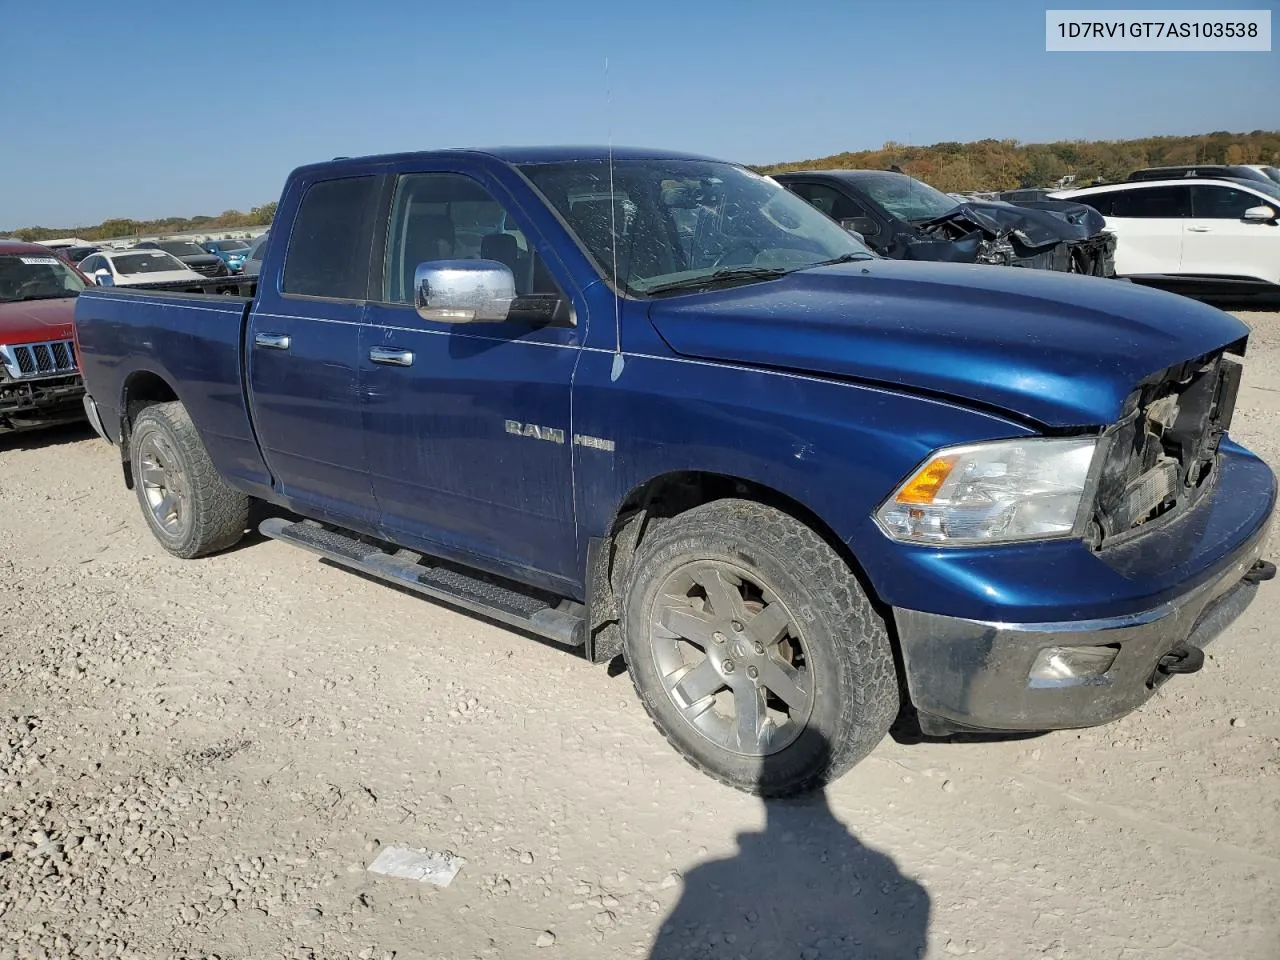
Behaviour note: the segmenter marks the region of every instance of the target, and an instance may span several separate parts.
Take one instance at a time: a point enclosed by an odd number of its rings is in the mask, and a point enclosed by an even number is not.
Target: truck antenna
[[[625,363],[621,346],[621,302],[618,283],[617,234],[616,199],[614,184],[614,169],[612,143],[612,117],[611,94],[608,75],[608,58],[604,57],[604,64],[607,123],[607,138],[610,198],[613,289],[615,304],[615,352],[611,372],[611,381],[616,381],[622,372]]]

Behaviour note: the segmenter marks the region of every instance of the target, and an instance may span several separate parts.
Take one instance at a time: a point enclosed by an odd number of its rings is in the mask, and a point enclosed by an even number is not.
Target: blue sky
[[[767,0],[488,0],[484,2],[369,0],[333,5],[282,0],[76,5],[60,1],[0,0],[0,228],[93,224],[105,218],[209,215],[275,200],[289,169],[337,155],[457,146],[605,142],[684,149],[750,163],[800,159],[898,141],[915,143],[1009,137],[1026,142],[1280,128],[1280,54],[1048,53],[1044,51],[1044,9],[1102,6],[1096,3],[959,0]],[[1275,1],[1240,3],[1200,1],[1187,7],[1272,7]],[[1113,8],[1172,7],[1179,4],[1113,0]],[[606,109],[605,57],[613,110]]]

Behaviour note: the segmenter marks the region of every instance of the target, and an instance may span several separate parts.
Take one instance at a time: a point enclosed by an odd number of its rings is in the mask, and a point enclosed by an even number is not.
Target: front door
[[[1267,201],[1251,192],[1225,184],[1197,184],[1192,187],[1192,216],[1186,221],[1183,254],[1183,273],[1230,277],[1246,277],[1275,283],[1280,281],[1280,228],[1273,223],[1244,221],[1245,210],[1260,206],[1280,207],[1280,201]]]
[[[372,230],[381,177],[361,176],[315,182],[307,187],[296,216],[281,272],[279,262],[267,263],[247,332],[246,361],[255,425],[263,454],[279,491],[295,510],[368,528],[376,524],[377,514],[364,453],[359,397],[360,327],[367,297]]]
[[[393,193],[381,288],[371,299],[360,354],[365,444],[384,537],[406,545],[420,544],[506,571],[535,571],[567,581],[576,581],[577,549],[573,507],[571,388],[579,353],[579,330],[569,321],[550,323],[516,320],[493,323],[453,324],[421,320],[413,305],[413,274],[420,262],[447,259],[489,259],[506,264],[515,274],[517,296],[566,293],[537,249],[536,238],[501,187],[458,172],[440,171],[401,174]]]

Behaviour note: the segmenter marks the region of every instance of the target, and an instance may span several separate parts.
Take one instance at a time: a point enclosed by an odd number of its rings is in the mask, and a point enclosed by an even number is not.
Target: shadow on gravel
[[[110,449],[108,445],[100,439],[86,421],[9,433],[0,433],[0,453],[13,450],[33,450],[80,442],[92,439],[102,444],[104,450]]]
[[[739,834],[737,856],[703,864],[684,874],[684,894],[662,926],[650,956],[651,960],[694,958],[701,960],[848,960],[915,960],[926,955],[931,901],[923,886],[903,875],[890,857],[862,844],[831,812],[823,791],[790,801],[765,801],[766,821],[763,831]]]

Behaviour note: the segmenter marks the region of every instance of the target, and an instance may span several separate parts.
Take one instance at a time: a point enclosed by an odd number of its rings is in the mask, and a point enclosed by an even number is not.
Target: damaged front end
[[[1242,345],[1233,345],[1222,351],[1175,366],[1147,379],[1129,396],[1122,419],[1104,436],[1105,450],[1098,475],[1093,517],[1087,528],[1086,539],[1094,548],[1114,544],[1144,532],[1159,522],[1170,519],[1194,505],[1214,483],[1220,443],[1230,427],[1241,378],[1242,364],[1227,353],[1242,353]]]
[[[891,257],[898,259],[1003,265],[1106,277],[1114,276],[1115,236],[1105,230],[1104,217],[1086,205],[1065,201],[1045,200],[1017,204],[998,202],[964,202],[942,216],[914,224],[914,235],[901,235]]]

